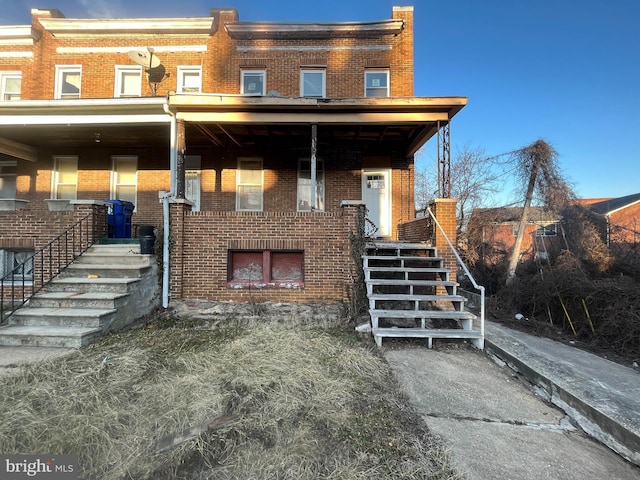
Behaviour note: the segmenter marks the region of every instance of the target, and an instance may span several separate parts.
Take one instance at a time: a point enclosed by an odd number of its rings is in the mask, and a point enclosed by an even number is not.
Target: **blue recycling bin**
[[[131,238],[131,225],[132,215],[134,208],[134,204],[130,202],[115,199],[117,200],[106,200],[105,202],[108,207],[108,214],[107,218],[108,228],[108,238]]]

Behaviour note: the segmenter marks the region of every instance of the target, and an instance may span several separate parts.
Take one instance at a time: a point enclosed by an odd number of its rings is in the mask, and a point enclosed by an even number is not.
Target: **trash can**
[[[155,250],[155,240],[154,225],[140,225],[138,229],[140,245],[140,254],[154,254]]]
[[[119,200],[106,200],[108,208],[108,214],[107,218],[108,222],[108,238],[131,238],[131,222],[134,206],[131,202]]]

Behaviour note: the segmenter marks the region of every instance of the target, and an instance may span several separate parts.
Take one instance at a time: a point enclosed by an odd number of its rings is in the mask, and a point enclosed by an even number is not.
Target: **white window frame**
[[[201,93],[202,87],[202,66],[178,66],[177,69],[178,78],[177,81],[177,93]],[[189,74],[197,74],[197,86],[193,86],[189,85],[189,82],[185,82],[185,76]]]
[[[53,159],[53,163],[51,193],[51,199],[61,199],[59,192],[60,186],[73,187],[73,196],[70,198],[63,198],[66,199],[73,200],[77,199],[78,169],[78,156],[55,156]],[[62,161],[74,163],[75,167],[75,172],[71,172],[71,176],[76,178],[73,182],[60,182],[60,166]]]
[[[34,249],[26,249],[4,248],[0,250],[0,279],[1,279],[15,271],[17,264],[20,264],[25,261],[30,260],[26,265],[25,275],[20,275],[17,273],[12,274],[13,281],[24,281],[26,285],[30,285],[33,280],[34,260],[33,262]],[[17,259],[16,255],[21,255]],[[6,281],[10,282],[10,278]]]
[[[238,160],[236,174],[236,211],[263,211],[264,203],[264,168],[263,159],[259,157],[238,157]],[[259,206],[255,208],[242,208],[241,203],[241,190],[245,187],[253,187],[254,189],[259,186],[260,192]],[[243,182],[242,175],[243,170],[242,165],[245,161],[246,163],[253,162],[251,163],[260,162],[260,183]],[[253,171],[257,169],[249,169]]]
[[[365,86],[364,97],[390,97],[390,75],[388,69],[369,69],[365,71]],[[383,73],[386,77],[386,85],[369,85],[369,75],[379,75]],[[378,92],[384,92],[384,95],[369,95],[370,90]]]
[[[298,158],[297,183],[297,198],[296,203],[298,212],[321,211],[325,211],[325,172],[323,159],[316,159],[316,191],[317,207],[312,210],[311,200],[310,163],[310,158]],[[308,208],[301,208],[301,202],[308,199],[302,199],[303,190],[307,190],[304,193],[305,198],[309,193],[309,204]],[[309,170],[303,170],[302,167],[303,162],[309,162]],[[309,179],[305,178],[303,179],[301,175],[302,171],[309,172]],[[309,180],[309,184],[302,183],[302,180]]]
[[[117,98],[142,97],[142,66],[122,65],[116,65],[115,68],[114,97]],[[128,93],[123,91],[126,85],[124,78],[126,74],[134,74],[138,79],[135,91]]]
[[[22,73],[19,71],[7,71],[3,72],[0,72],[0,101],[16,101],[21,99],[21,93]],[[17,92],[7,91],[7,81],[11,79],[16,79],[20,80],[20,88]]]
[[[201,156],[197,155],[185,155],[185,198],[193,202],[192,211],[200,211],[201,207]]]
[[[326,68],[309,68],[307,69],[302,69],[300,72],[300,97],[317,98],[326,98]],[[305,94],[305,76],[311,74],[321,74],[322,78],[322,90],[321,95],[313,94]]]
[[[242,69],[241,72],[241,95],[257,95],[266,96],[266,70],[258,70]],[[258,75],[262,77],[262,92],[247,92],[245,88],[246,81],[245,77],[249,75]]]
[[[55,65],[55,90],[54,99],[74,99],[81,98],[82,66],[80,65]],[[62,91],[64,84],[64,78],[65,74],[73,74],[78,73],[80,79],[78,87],[78,93],[65,93]]]
[[[137,210],[137,197],[138,175],[138,156],[132,155],[118,155],[116,156],[112,156],[112,162],[110,186],[110,199],[115,200],[120,200],[129,201],[135,205],[134,211]],[[134,163],[135,167],[135,178],[133,183],[120,182],[118,167],[120,161]],[[121,186],[128,187],[134,186],[135,192],[133,198],[124,198],[118,193]]]

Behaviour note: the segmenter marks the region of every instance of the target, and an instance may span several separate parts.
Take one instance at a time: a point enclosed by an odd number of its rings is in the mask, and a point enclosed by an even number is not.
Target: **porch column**
[[[432,201],[429,206],[441,227],[444,233],[435,225],[434,244],[437,249],[438,256],[445,258],[445,268],[451,269],[450,280],[456,281],[457,260],[448,244],[444,234],[445,234],[453,246],[456,246],[457,237],[456,209],[458,200],[449,198],[439,198]]]
[[[311,124],[311,141],[310,164],[311,188],[311,200],[310,198],[311,211],[315,211],[317,207],[317,194],[316,196],[317,181],[317,124]]]
[[[172,300],[178,300],[183,298],[184,271],[183,264],[185,233],[184,217],[186,212],[191,210],[191,206],[183,200],[176,199],[169,205],[170,211],[170,237],[171,251],[169,271],[170,271],[169,286],[169,293]]]

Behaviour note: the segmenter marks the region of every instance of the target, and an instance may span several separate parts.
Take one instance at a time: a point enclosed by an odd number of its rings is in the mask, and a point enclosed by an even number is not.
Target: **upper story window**
[[[243,70],[241,73],[241,94],[266,95],[266,72],[262,70]]]
[[[200,66],[178,66],[177,69],[178,73],[177,88],[177,93],[201,93],[202,74],[202,70]]]
[[[64,66],[56,65],[55,92],[55,99],[71,99],[80,98],[81,90],[81,73],[82,69],[81,65],[70,65]]]
[[[121,66],[117,65],[115,73],[115,86],[114,97],[140,97],[142,93],[141,89],[142,83],[142,67],[138,66],[129,66],[131,65]]]
[[[51,194],[53,199],[60,199],[75,200],[77,196],[78,162],[78,157],[74,156],[60,156],[54,158],[54,168],[52,174],[52,192]]]
[[[21,82],[22,76],[21,72],[0,72],[0,100],[5,101],[20,100],[21,96]]]
[[[324,98],[326,95],[326,70],[314,69],[312,70],[301,70],[300,88],[301,96],[304,97],[309,97]]]
[[[261,158],[238,158],[238,166],[236,178],[236,211],[263,211],[263,164]]]
[[[388,70],[371,70],[365,72],[365,97],[387,97],[390,95],[389,86],[389,74]]]

